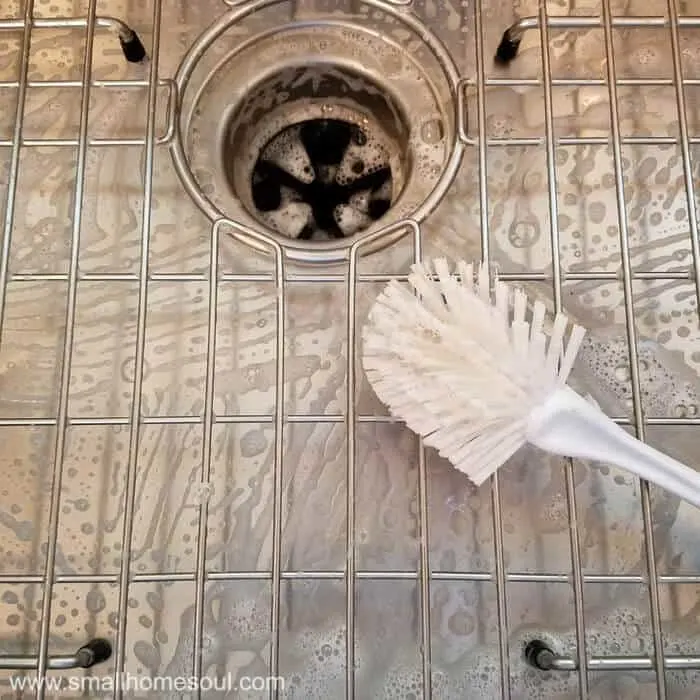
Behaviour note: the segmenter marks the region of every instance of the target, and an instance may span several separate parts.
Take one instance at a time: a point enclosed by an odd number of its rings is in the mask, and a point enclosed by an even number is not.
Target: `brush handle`
[[[610,463],[627,470],[657,485],[700,508],[700,473],[635,438],[569,387],[565,386],[552,394],[543,405],[539,407],[531,414],[528,430],[528,442],[550,453],[562,456]]]

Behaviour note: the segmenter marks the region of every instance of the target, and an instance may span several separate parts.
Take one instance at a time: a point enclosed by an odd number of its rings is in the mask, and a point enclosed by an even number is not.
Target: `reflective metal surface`
[[[395,222],[391,245],[367,256],[353,240],[344,264],[308,267],[291,260],[276,239],[223,220],[214,227],[183,188],[170,152],[178,108],[175,78],[184,56],[208,27],[232,8],[221,2],[85,2],[3,3],[1,19],[26,20],[0,34],[0,203],[3,213],[0,282],[0,653],[39,656],[39,671],[93,637],[109,638],[115,653],[85,674],[116,679],[122,670],[154,678],[284,676],[285,684],[237,693],[240,697],[339,698],[695,698],[699,671],[686,662],[700,656],[697,609],[700,580],[696,509],[605,464],[566,463],[529,450],[515,457],[490,485],[477,490],[385,414],[357,364],[359,328],[378,289],[420,255],[485,258],[555,307],[561,306],[592,331],[575,370],[575,384],[621,422],[670,454],[700,469],[697,177],[700,8],[693,2],[467,2],[392,4],[431,28],[454,60],[468,117],[456,130],[465,148],[456,179],[424,222]],[[138,32],[152,61],[140,66],[126,63],[112,35],[93,30],[98,15],[118,17]],[[517,59],[504,68],[491,60],[505,28],[528,17]],[[526,643],[537,637],[569,670],[538,672],[525,659]],[[88,17],[76,27],[40,26],[32,18]],[[307,19],[334,6],[321,0],[294,6]],[[271,10],[258,16],[256,32],[281,21]],[[1,671],[0,697],[14,698],[9,671]],[[197,692],[158,692],[159,697],[197,697]]]
[[[287,126],[325,115],[351,122],[362,114],[371,132],[394,132],[402,161],[407,161],[401,189],[388,212],[364,230],[339,240],[314,241],[313,246],[299,238],[283,234],[284,227],[270,225],[272,234],[292,262],[329,264],[347,262],[350,246],[370,233],[408,216],[420,222],[441,202],[461,162],[463,144],[458,135],[466,115],[458,111],[462,104],[455,99],[459,77],[457,67],[447,48],[413,14],[395,10],[389,2],[337,0],[330,8],[282,0],[258,0],[237,5],[203,32],[181,61],[175,79],[181,105],[171,148],[175,167],[188,194],[212,221],[225,217],[259,227],[246,184],[264,142]],[[221,154],[230,162],[229,149],[237,152],[233,193]],[[377,238],[368,253],[390,244],[395,239]]]

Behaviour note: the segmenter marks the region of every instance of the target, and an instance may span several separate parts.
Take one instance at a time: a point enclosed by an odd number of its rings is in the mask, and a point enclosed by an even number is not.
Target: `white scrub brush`
[[[392,280],[376,300],[363,331],[363,364],[369,381],[381,401],[397,417],[479,486],[527,442],[553,454],[616,464],[700,507],[700,474],[632,437],[596,407],[565,384],[586,331],[560,313],[549,319],[542,301],[535,301],[530,312],[526,294],[496,279],[491,288],[487,268],[459,262],[455,276],[443,258],[414,265],[408,279],[411,288]]]

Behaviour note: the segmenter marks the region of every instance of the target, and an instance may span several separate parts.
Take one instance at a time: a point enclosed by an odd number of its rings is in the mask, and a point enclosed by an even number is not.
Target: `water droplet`
[[[630,652],[637,653],[643,651],[643,640],[638,637],[634,637],[628,641],[627,646]]]
[[[428,144],[434,144],[440,142],[444,137],[444,130],[442,121],[438,119],[431,119],[423,124],[420,131],[421,139]]]
[[[615,370],[615,378],[620,381],[623,382],[629,381],[630,377],[630,370],[629,366],[623,364],[617,366]]]
[[[211,496],[213,492],[213,485],[208,482],[203,482],[195,486],[193,490],[193,499],[195,503],[200,505],[208,501]]]

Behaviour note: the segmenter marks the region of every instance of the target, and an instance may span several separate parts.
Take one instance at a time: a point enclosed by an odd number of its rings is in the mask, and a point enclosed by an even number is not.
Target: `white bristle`
[[[524,292],[520,289],[516,289],[514,293],[513,311],[514,321],[519,323],[525,320],[527,302],[527,298]]]
[[[478,273],[478,278],[479,294],[481,299],[486,302],[490,304],[490,296],[489,277],[487,268],[483,265],[480,265]]]
[[[462,285],[471,287],[473,284],[474,275],[473,264],[465,261],[459,261],[457,264],[457,272],[461,279],[461,283]]]
[[[574,325],[567,340],[568,319],[561,313],[549,324],[544,303],[535,300],[529,321],[527,296],[521,289],[513,290],[499,279],[490,279],[488,267],[460,261],[454,273],[445,259],[429,260],[413,265],[407,286],[392,280],[377,298],[363,332],[363,364],[369,383],[394,416],[406,422],[409,428],[423,437],[426,445],[434,448],[478,485],[489,477],[526,442],[528,415],[568,378],[584,335],[584,329]]]
[[[559,361],[563,354],[564,337],[568,323],[568,319],[561,312],[556,314],[550,337],[546,360],[548,367],[551,371],[555,371]]]
[[[529,325],[524,321],[513,321],[512,328],[512,343],[514,351],[519,361],[525,362],[528,356],[529,344]]]
[[[538,332],[531,335],[529,351],[529,361],[533,364],[541,364],[545,362],[546,352],[546,337],[543,332]]]
[[[531,328],[532,337],[542,331],[546,310],[544,305],[541,300],[536,300],[533,305]]]
[[[496,281],[495,288],[496,306],[504,322],[507,324],[510,312],[510,290],[507,285],[506,285],[500,281]]]
[[[562,383],[566,382],[573,367],[577,355],[585,335],[585,329],[578,325],[573,325],[559,368],[559,376]]]

